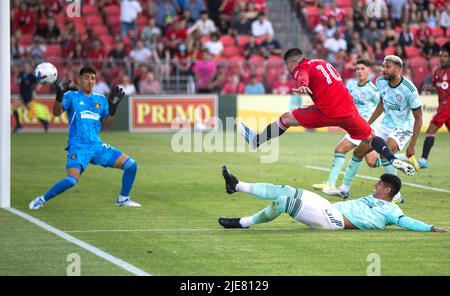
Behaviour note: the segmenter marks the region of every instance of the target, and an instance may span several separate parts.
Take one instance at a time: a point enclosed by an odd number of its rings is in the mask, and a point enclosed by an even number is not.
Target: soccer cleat
[[[421,169],[425,169],[429,167],[428,166],[427,162],[420,160],[418,160],[418,163]]]
[[[404,203],[404,199],[401,194],[399,194],[393,197],[395,198],[392,199],[392,203],[397,204],[397,205],[400,204]]]
[[[124,200],[120,201],[119,202],[119,198],[117,198],[116,203],[117,206],[121,206],[136,207],[141,207],[141,204],[135,202],[128,198]]]
[[[243,227],[240,223],[240,218],[228,218],[222,217],[218,219],[218,223],[225,228],[249,228],[247,227]]]
[[[33,201],[31,201],[29,205],[29,209],[35,210],[40,208],[44,206],[45,202],[45,201],[43,196],[38,196],[40,197],[36,197]]]
[[[322,182],[324,183],[314,184],[312,186],[313,188],[318,190],[322,190],[326,188],[329,189],[334,189],[337,187],[329,185],[327,182]]]
[[[402,161],[398,159],[394,159],[392,163],[393,166],[398,169],[405,173],[405,174],[409,176],[413,176],[414,175],[416,171],[414,167],[410,164],[406,162]]]
[[[235,193],[236,191],[236,186],[239,182],[239,180],[233,175],[231,173],[228,169],[226,165],[223,165],[222,168],[222,174],[225,180],[225,188],[227,193],[230,194]]]
[[[245,124],[241,123],[241,132],[246,142],[249,144],[250,148],[254,150],[254,149],[258,148],[257,141],[257,136],[252,130],[248,128]]]
[[[412,156],[408,158],[408,161],[415,169],[417,171],[421,169],[421,167],[419,163],[413,154]]]
[[[322,192],[328,195],[337,196],[342,197],[340,198],[347,199],[349,196],[349,192],[346,192],[344,191],[340,188],[335,188],[333,189],[329,188],[326,188],[322,189]]]

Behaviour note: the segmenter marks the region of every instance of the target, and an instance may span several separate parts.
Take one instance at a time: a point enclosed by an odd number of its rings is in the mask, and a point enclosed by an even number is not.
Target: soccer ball
[[[36,81],[42,84],[47,85],[54,83],[56,80],[58,75],[57,68],[52,64],[47,62],[43,62],[36,66],[35,71],[35,75]]]

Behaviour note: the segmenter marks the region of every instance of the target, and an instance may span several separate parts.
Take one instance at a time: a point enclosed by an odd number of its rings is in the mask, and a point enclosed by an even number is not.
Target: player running
[[[396,175],[383,174],[378,181],[372,194],[355,200],[338,202],[332,204],[327,200],[312,192],[302,189],[296,189],[287,185],[275,185],[267,183],[247,183],[240,181],[230,173],[226,166],[222,166],[222,174],[225,180],[226,191],[229,195],[239,191],[251,194],[260,199],[272,201],[272,204],[252,216],[237,218],[219,218],[218,222],[225,228],[248,228],[253,225],[270,222],[281,214],[286,213],[296,220],[314,229],[331,230],[356,229],[383,229],[389,225],[397,225],[406,229],[416,231],[447,232],[446,229],[436,227],[406,216],[399,207],[391,202],[392,198],[401,188],[401,181]]]
[[[135,179],[137,168],[135,160],[109,145],[102,142],[99,133],[102,128],[108,129],[112,124],[117,107],[125,94],[121,88],[114,87],[109,96],[108,100],[102,95],[93,92],[93,88],[96,81],[96,71],[87,65],[80,70],[78,82],[80,87],[78,90],[65,92],[69,83],[64,83],[58,78],[54,85],[56,89],[56,97],[53,107],[53,116],[59,116],[66,111],[69,119],[69,130],[67,152],[66,178],[53,185],[45,194],[34,199],[29,205],[29,209],[39,209],[52,198],[76,185],[81,175],[90,163],[112,168],[118,168],[124,171],[122,179],[122,190],[116,201],[117,206],[141,207],[139,203],[131,201],[129,194]]]
[[[305,107],[301,107],[289,112],[284,113],[278,120],[268,125],[262,133],[256,134],[241,122],[242,132],[246,141],[252,149],[256,149],[260,145],[274,137],[281,136],[290,126],[302,126],[306,128],[317,128],[327,126],[338,126],[347,131],[351,138],[361,140],[383,156],[395,167],[411,177],[415,172],[414,167],[408,163],[397,159],[387,146],[386,142],[380,137],[374,135],[370,126],[364,118],[359,114],[352,97],[343,83],[339,73],[327,61],[307,58],[300,48],[290,48],[284,55],[284,60],[291,75],[300,85],[297,89],[293,89],[294,93],[303,94],[309,94],[315,104]]]
[[[381,99],[377,107],[367,123],[372,124],[384,111],[385,115],[382,121],[374,124],[374,129],[375,135],[385,140],[387,144],[383,149],[389,149],[394,152],[401,151],[406,144],[410,139],[410,142],[406,150],[406,156],[414,164],[415,145],[419,135],[422,124],[422,111],[418,93],[416,88],[412,82],[401,75],[403,63],[399,57],[394,55],[389,55],[385,57],[383,64],[383,75],[376,80],[376,87],[380,91]],[[374,149],[366,142],[362,142],[354,151],[353,156],[344,174],[343,185],[335,189],[326,189],[322,192],[332,195],[340,196],[345,199],[349,197],[350,186],[361,165],[362,158],[368,153]],[[392,174],[396,175],[396,170],[387,159],[381,159],[386,173]],[[399,193],[393,201],[403,203],[403,199]],[[415,160],[415,167],[419,170],[419,166]]]
[[[440,52],[440,68],[437,68],[433,74],[432,86],[428,88],[436,88],[438,92],[439,107],[436,114],[431,121],[426,133],[426,137],[423,146],[422,155],[418,162],[422,169],[426,169],[428,166],[428,159],[430,151],[434,144],[435,138],[435,134],[444,123],[450,132],[450,90],[449,86],[450,80],[450,41],[444,44]]]
[[[358,60],[356,66],[356,73],[358,81],[351,81],[347,83],[347,87],[351,95],[359,113],[365,120],[369,119],[379,102],[380,95],[375,85],[368,79],[371,72],[371,63],[367,60]],[[316,189],[334,189],[335,187],[338,176],[345,162],[345,154],[359,145],[362,141],[353,139],[347,133],[340,141],[337,145],[334,152],[334,157],[331,170],[327,182],[312,185]],[[369,166],[374,167],[380,167],[380,161],[376,152],[372,151],[364,157]]]

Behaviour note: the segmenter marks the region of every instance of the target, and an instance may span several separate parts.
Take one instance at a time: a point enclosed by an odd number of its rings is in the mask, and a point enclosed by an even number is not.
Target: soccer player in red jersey
[[[299,94],[309,94],[313,101],[313,105],[298,108],[290,112],[285,113],[276,121],[267,126],[263,133],[257,134],[250,130],[245,124],[241,123],[243,136],[252,149],[256,149],[260,145],[274,137],[281,136],[290,126],[302,126],[306,128],[316,128],[328,126],[338,126],[347,131],[351,138],[368,142],[372,148],[388,160],[396,168],[411,176],[416,172],[413,166],[396,158],[386,143],[381,137],[375,136],[369,124],[358,112],[351,95],[344,84],[339,74],[330,63],[323,60],[311,59],[306,57],[300,48],[291,48],[284,53],[284,60],[291,75],[300,86],[292,92]]]
[[[443,45],[443,46],[440,52],[440,67],[435,70],[433,74],[432,85],[430,88],[436,88],[438,93],[439,106],[435,115],[431,121],[426,133],[426,137],[423,146],[422,155],[418,162],[420,167],[423,169],[429,167],[427,162],[431,148],[434,144],[436,133],[444,123],[450,133],[450,85],[449,87],[450,79],[450,40]]]

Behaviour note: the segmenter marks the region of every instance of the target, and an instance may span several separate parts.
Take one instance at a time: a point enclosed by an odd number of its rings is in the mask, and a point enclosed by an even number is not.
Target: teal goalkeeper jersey
[[[360,115],[367,121],[373,113],[380,100],[380,96],[378,90],[374,84],[369,80],[368,82],[361,86],[357,83],[359,81],[351,80],[347,83],[347,87],[353,98],[355,104],[357,108]]]
[[[418,220],[411,219],[404,214],[400,207],[393,203],[377,198],[371,195],[365,197],[353,200],[334,203],[332,205],[358,229],[382,229],[389,225],[398,225],[407,229],[418,231],[431,231],[432,226],[424,223]]]
[[[380,93],[384,109],[384,117],[381,123],[390,128],[399,128],[410,131],[413,131],[414,118],[411,110],[417,109],[421,107],[418,92],[416,88],[412,82],[406,78],[402,76],[401,82],[395,87],[390,86],[387,80],[386,81],[381,75],[376,81],[376,86]]]

